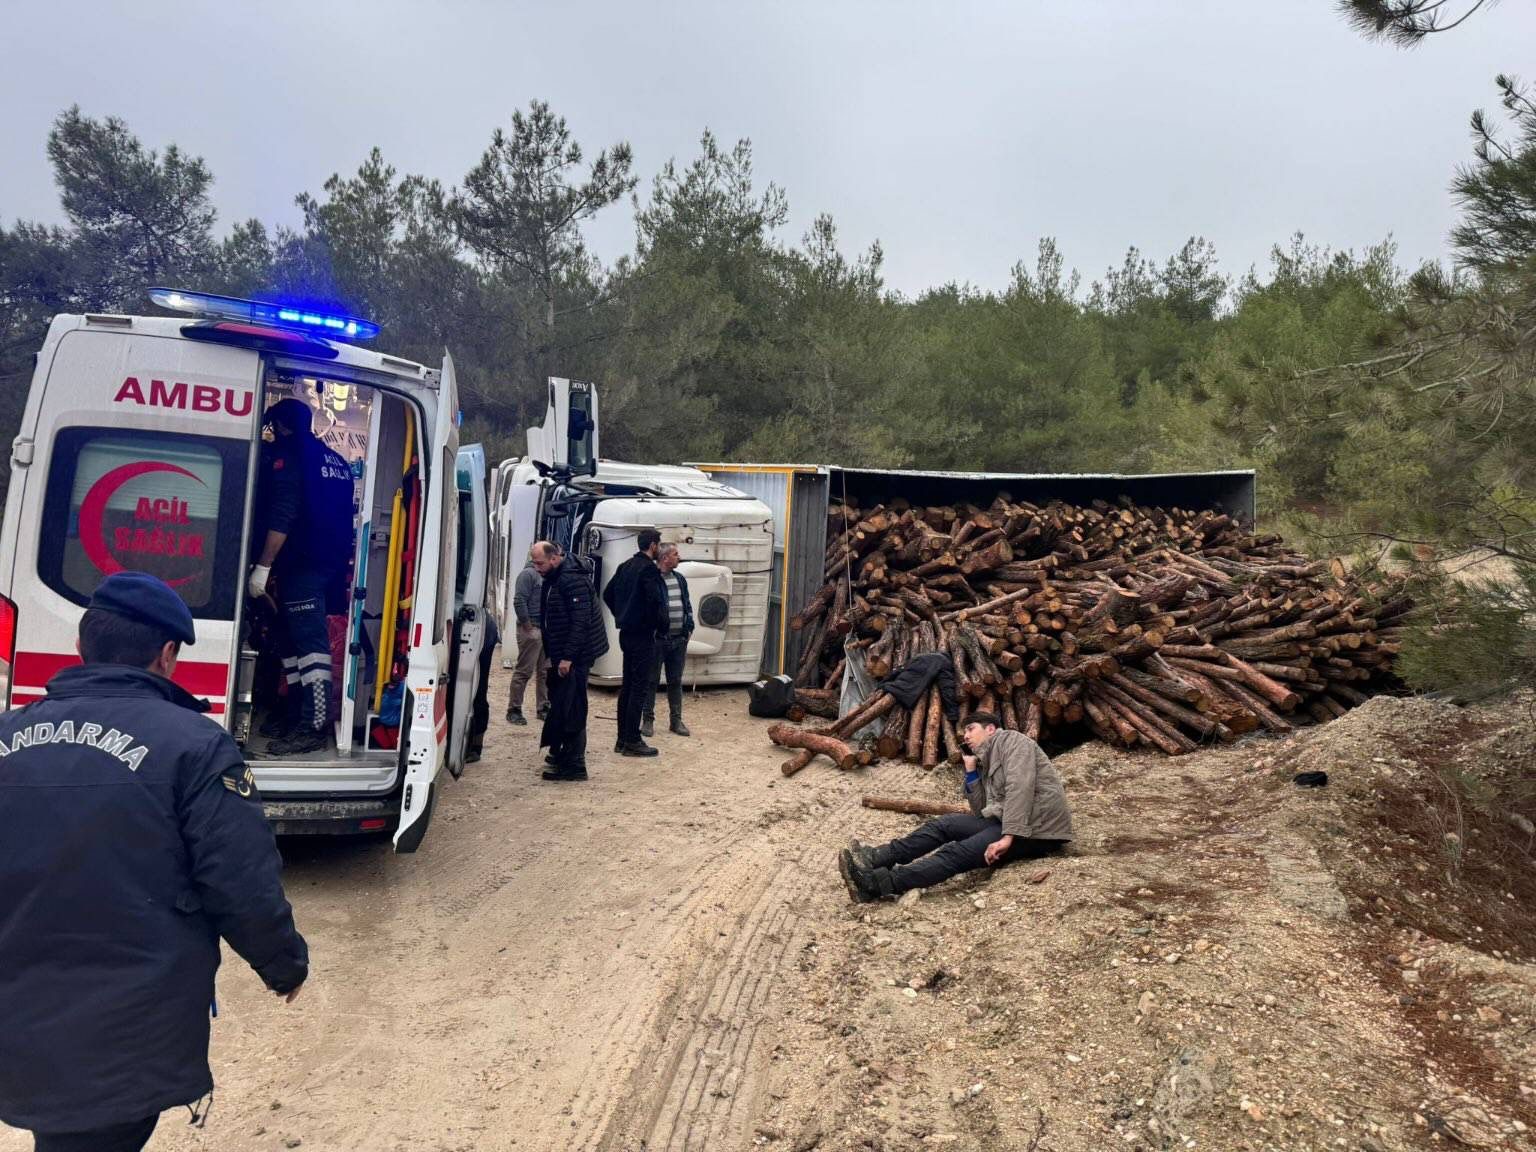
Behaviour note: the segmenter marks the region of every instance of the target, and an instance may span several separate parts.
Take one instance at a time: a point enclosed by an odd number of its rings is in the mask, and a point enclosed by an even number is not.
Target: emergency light
[[[379,325],[367,320],[305,308],[207,293],[155,287],[148,290],[151,301],[159,307],[202,316],[307,332],[338,339],[365,340],[373,338],[380,330]]]

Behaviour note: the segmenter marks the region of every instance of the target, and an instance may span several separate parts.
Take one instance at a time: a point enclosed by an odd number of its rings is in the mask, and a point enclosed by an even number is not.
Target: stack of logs
[[[1314,562],[1287,549],[1278,536],[1255,536],[1223,513],[1107,504],[1038,506],[1001,496],[989,507],[912,507],[901,501],[867,510],[834,506],[822,587],[790,622],[806,637],[791,718],[822,717],[836,722],[818,731],[777,724],[769,733],[774,742],[802,750],[783,767],[790,775],[821,751],[850,768],[875,755],[933,765],[959,752],[955,728],[941,710],[937,686],[909,712],[881,691],[848,716],[837,716],[846,653],[861,650],[868,672],[877,680],[923,652],[947,651],[955,663],[963,717],[972,710],[996,713],[1006,728],[1069,739],[1083,728],[1115,746],[1150,746],[1173,756],[1256,729],[1290,733],[1296,720],[1327,720],[1364,701],[1370,688],[1388,677],[1410,602],[1396,585],[1356,580],[1337,562]],[[879,722],[873,750],[850,747],[849,736]]]

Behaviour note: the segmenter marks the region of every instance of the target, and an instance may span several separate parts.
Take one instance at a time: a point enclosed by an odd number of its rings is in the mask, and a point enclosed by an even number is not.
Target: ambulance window
[[[82,606],[105,575],[124,570],[146,571],[175,586],[198,618],[232,619],[234,610],[249,445],[245,441],[129,430],[75,427],[61,430],[55,440],[45,499],[45,522],[63,530],[44,533],[39,548],[39,574],[51,589]]]
[[[457,559],[459,510],[457,501],[455,452],[449,447],[439,463],[441,482],[449,487],[442,502],[442,521],[440,527],[440,556],[444,559],[451,554]],[[439,563],[440,582],[436,624],[438,637],[451,641],[455,613],[453,593],[456,570],[445,563]]]
[[[474,523],[472,494],[460,488],[458,496],[459,531],[455,571],[456,604],[462,604],[468,583],[470,560],[474,545]]]

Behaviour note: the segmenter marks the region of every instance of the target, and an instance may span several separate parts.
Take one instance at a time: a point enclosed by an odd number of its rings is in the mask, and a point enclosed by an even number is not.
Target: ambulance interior
[[[396,761],[424,493],[420,470],[420,427],[415,406],[399,394],[354,382],[269,368],[265,384],[265,408],[292,396],[311,408],[314,434],[347,462],[353,478],[353,558],[349,576],[328,599],[326,610],[332,660],[331,716],[335,737],[327,748],[295,755],[275,755],[262,727],[287,711],[281,649],[280,588],[273,587],[259,601],[247,597],[242,621],[238,706],[232,730],[249,758],[260,763],[289,762],[311,766],[330,763],[394,765]],[[362,790],[372,789],[372,776],[357,778]],[[252,525],[260,532],[260,510],[253,508]],[[251,540],[253,557],[262,542]]]

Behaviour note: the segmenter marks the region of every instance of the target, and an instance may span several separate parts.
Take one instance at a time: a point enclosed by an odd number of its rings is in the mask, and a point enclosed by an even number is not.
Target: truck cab
[[[500,463],[491,522],[501,565],[494,607],[502,624],[503,661],[515,658],[515,628],[511,627],[512,586],[534,540],[543,538],[591,561],[599,593],[619,564],[633,554],[639,531],[652,527],[679,549],[697,624],[688,646],[687,683],[695,685],[747,684],[758,678],[766,627],[773,561],[773,513],[764,503],[693,468],[659,465],[638,465],[600,459],[597,452],[597,392],[591,385],[552,377],[544,425],[528,430],[528,455]],[[622,680],[622,658],[612,615],[603,608],[611,649],[590,670],[593,683],[616,684]]]
[[[0,708],[41,699],[52,674],[73,662],[79,617],[101,578],[124,569],[151,572],[177,589],[193,612],[198,637],[177,665],[176,681],[207,703],[244,750],[274,829],[282,833],[392,831],[397,851],[415,851],[426,832],[444,770],[456,777],[463,769],[470,704],[484,631],[488,554],[484,459],[477,447],[460,453],[457,392],[451,356],[436,369],[357,346],[378,329],[356,318],[263,302],[157,289],[152,301],[177,315],[61,315],[54,318],[39,352],[12,458],[12,477],[0,530]],[[259,730],[284,690],[270,650],[276,606],[248,594],[265,413],[285,397],[309,406],[316,435],[344,460],[353,478],[353,555],[344,586],[326,609],[331,640],[334,734],[323,749],[291,757],[271,754]]]

